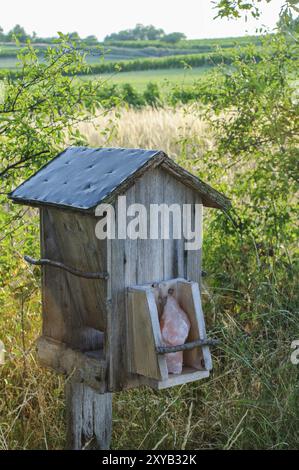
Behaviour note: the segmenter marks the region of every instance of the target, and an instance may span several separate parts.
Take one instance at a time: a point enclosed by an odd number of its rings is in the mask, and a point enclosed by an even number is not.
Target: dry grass
[[[184,147],[184,141],[192,142],[196,147],[196,156],[200,157],[204,152],[212,146],[212,138],[211,133],[206,123],[197,116],[190,108],[164,109],[143,108],[142,110],[129,109],[125,109],[99,117],[91,123],[84,123],[79,126],[80,129],[90,145],[95,147],[100,146],[111,146],[154,149],[162,149],[168,154],[177,160],[181,155]]]

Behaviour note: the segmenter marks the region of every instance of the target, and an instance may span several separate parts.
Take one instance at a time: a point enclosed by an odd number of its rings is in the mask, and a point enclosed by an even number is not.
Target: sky
[[[134,27],[136,23],[150,24],[163,29],[167,32],[179,31],[185,33],[189,39],[237,36],[242,36],[248,34],[255,34],[257,27],[264,26],[272,30],[277,22],[279,11],[285,0],[273,0],[268,5],[264,0],[261,5],[262,17],[257,21],[252,18],[235,20],[212,20],[216,13],[213,0],[79,0],[13,0],[3,1],[1,10],[0,25],[6,32],[16,24],[21,24],[28,33],[36,32],[39,37],[56,36],[58,30],[64,33],[77,31],[82,38],[94,34],[100,41],[107,35],[120,30]]]

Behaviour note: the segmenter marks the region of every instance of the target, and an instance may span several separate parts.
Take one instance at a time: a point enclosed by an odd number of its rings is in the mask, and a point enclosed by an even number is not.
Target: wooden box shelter
[[[43,364],[72,377],[72,408],[75,415],[74,393],[83,395],[83,386],[97,394],[104,394],[146,384],[155,388],[163,388],[209,376],[211,361],[201,306],[199,289],[201,274],[201,249],[185,251],[185,240],[175,238],[172,233],[169,239],[140,239],[118,238],[101,240],[96,237],[95,227],[99,219],[94,212],[99,203],[111,203],[116,213],[116,231],[120,228],[119,195],[125,195],[127,204],[141,204],[150,211],[150,204],[194,204],[226,210],[230,204],[226,197],[182,168],[161,151],[136,149],[69,147],[11,193],[10,198],[17,203],[38,207],[40,211],[40,228],[41,260],[34,260],[27,256],[28,262],[42,265],[42,335],[38,342],[38,355]],[[180,376],[168,376],[159,327],[157,302],[158,288],[160,281],[174,289],[176,298],[189,316],[191,328],[187,342],[192,345],[184,351],[184,369]],[[73,430],[71,447],[82,448],[81,433]],[[98,395],[94,395],[90,401],[100,399]],[[74,384],[81,388],[74,391]]]

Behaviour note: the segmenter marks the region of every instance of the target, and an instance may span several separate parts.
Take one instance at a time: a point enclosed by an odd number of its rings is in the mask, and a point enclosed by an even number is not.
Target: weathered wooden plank
[[[192,296],[194,301],[195,313],[196,314],[199,331],[199,339],[206,339],[206,330],[203,312],[202,307],[201,298],[198,283],[192,283]],[[210,370],[212,369],[212,362],[210,350],[208,346],[203,346],[202,349],[204,364],[205,369]]]
[[[43,333],[48,336],[67,343],[73,345],[72,331],[81,326],[88,326],[104,331],[106,326],[106,313],[105,309],[106,293],[106,284],[105,280],[78,278],[68,273],[45,265],[42,269],[43,277]],[[106,241],[99,241],[95,235],[95,227],[96,221],[95,217],[63,211],[52,208],[42,208],[41,213],[41,247],[42,257],[65,263],[79,269],[93,272],[98,271],[106,271]]]
[[[131,358],[131,371],[142,375],[160,380],[168,376],[165,358],[156,354],[156,346],[162,344],[161,332],[159,325],[158,313],[154,295],[150,289],[130,291],[128,293],[130,301],[130,308],[128,312],[130,329],[129,336],[129,344],[128,353]]]
[[[133,376],[130,372],[130,356],[127,351],[128,325],[128,316],[126,302],[126,288],[139,283],[149,282],[154,279],[163,279],[163,273],[163,240],[155,240],[133,239],[128,238],[124,240],[108,240],[108,270],[110,274],[110,280],[108,280],[108,288],[111,307],[111,317],[109,321],[108,335],[110,344],[109,373],[110,389],[115,390],[138,385],[140,380],[137,375]],[[163,183],[160,170],[152,169],[139,180],[127,192],[127,207],[133,203],[143,204],[150,214],[149,205],[160,201],[159,190]],[[119,204],[117,200],[114,209],[118,213]],[[118,224],[122,222],[117,220],[116,229],[118,232]],[[133,218],[129,216],[128,221]]]
[[[201,276],[202,264],[201,266],[202,249],[197,249],[195,250],[189,250],[185,251],[185,260],[184,277],[189,280],[196,282],[200,285],[201,281]],[[199,204],[201,208],[200,223],[200,236],[202,241],[202,228],[203,230],[202,221],[202,201],[200,195],[195,192],[186,186],[185,191],[185,204],[191,204],[192,211],[193,215],[193,223],[195,219],[195,204]],[[187,242],[187,240],[184,241]]]
[[[65,341],[67,336],[67,318],[71,315],[70,310],[73,302],[69,296],[69,289],[64,289],[63,286],[66,282],[63,277],[63,273],[57,272],[54,277],[48,267],[42,267],[41,273],[42,273],[41,279],[42,289],[41,288],[42,300],[42,320],[43,318],[42,328],[43,334],[51,338],[54,338],[60,341]],[[48,209],[40,208],[40,233],[41,257],[54,255],[59,257],[60,248],[56,246],[56,241],[53,233],[52,224],[50,220]],[[64,310],[61,309],[64,304]]]
[[[149,386],[154,389],[159,390],[179,385],[184,385],[184,384],[210,377],[209,376],[209,371],[205,370],[197,370],[193,368],[184,367],[182,374],[177,375],[173,374],[169,374],[168,378],[164,380],[158,381],[153,379],[147,378],[142,378],[142,383]]]
[[[65,343],[61,343],[45,337],[40,337],[37,341],[37,350],[40,363],[44,366],[53,369],[57,372],[70,376],[79,383],[85,383],[99,392],[104,393],[107,389],[106,380],[106,362],[104,358],[103,351],[97,351],[97,355],[93,350],[91,353],[84,353],[68,348]]]
[[[220,193],[206,183],[201,180],[187,171],[176,163],[170,158],[166,157],[163,162],[161,166],[168,172],[176,179],[191,189],[195,193],[199,194],[205,206],[227,210],[231,207],[231,203],[229,199],[221,193]]]
[[[125,266],[126,262],[125,245],[125,239],[116,239],[107,240],[108,248],[108,253],[107,264],[109,274],[107,296],[108,307],[107,314],[107,359],[109,363],[108,376],[108,389],[111,391],[123,389],[127,375],[127,355],[126,346],[127,342],[126,333],[126,316],[125,281]],[[118,232],[118,228],[120,221],[116,217],[116,233]],[[114,205],[117,214],[118,209],[118,200]]]
[[[125,288],[131,284],[132,282],[136,283],[137,275],[138,254],[137,249],[137,240],[132,239],[128,236],[127,241],[126,239],[124,250],[125,248],[125,278],[124,280]],[[136,380],[136,385],[138,385],[138,378],[131,373],[133,369],[131,363],[132,357],[129,352],[130,350],[129,340],[129,336],[131,328],[129,315],[130,305],[129,306],[130,300],[128,296],[125,291],[125,324],[126,354],[127,361],[126,363],[127,371],[127,376],[126,383],[132,383],[133,385]],[[135,185],[127,191],[126,196],[126,202],[128,207],[136,202]]]
[[[159,237],[156,239],[150,239],[150,204],[161,204],[163,201],[164,174],[159,167],[150,171],[143,176],[143,178],[136,182],[135,188],[136,202],[143,205],[146,209],[148,218],[147,231],[148,239],[138,239],[137,244],[138,261],[137,270],[137,278],[135,284],[144,284],[159,279],[163,279],[164,272],[163,267],[163,240]],[[129,285],[134,285],[133,282]]]
[[[67,425],[67,431],[66,448],[74,450],[85,450],[92,449],[105,450],[110,448],[112,424],[112,394],[108,393],[102,394],[98,393],[88,386],[77,382],[72,379],[66,383],[66,403]]]
[[[198,302],[198,298],[195,300],[193,296],[193,291],[192,289],[193,283],[178,282],[177,285],[178,297],[180,305],[187,314],[190,322],[190,331],[186,342],[191,342],[197,339],[203,339],[200,335],[199,328],[199,313],[198,306],[195,305],[195,301]],[[202,348],[196,348],[189,351],[184,351],[183,356],[184,365],[195,368],[199,370],[206,369],[205,364],[202,363],[203,355]]]

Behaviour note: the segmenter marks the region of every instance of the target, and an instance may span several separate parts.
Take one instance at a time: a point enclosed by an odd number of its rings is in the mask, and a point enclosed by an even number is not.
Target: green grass
[[[120,84],[129,83],[139,91],[144,91],[148,82],[153,82],[157,83],[165,89],[169,88],[169,86],[176,84],[186,85],[192,83],[206,74],[211,70],[211,67],[198,67],[191,69],[171,69],[153,70],[125,72],[119,73],[115,75],[109,74],[86,76],[81,77],[81,79],[89,79],[92,77],[95,79],[103,79],[107,81],[107,83],[113,83]]]

